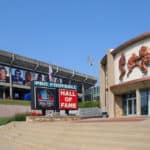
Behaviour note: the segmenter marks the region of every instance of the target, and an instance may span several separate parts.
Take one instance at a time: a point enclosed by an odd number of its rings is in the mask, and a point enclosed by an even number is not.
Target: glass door
[[[136,113],[136,98],[127,98],[127,112],[126,110],[127,114],[128,115],[135,115]]]

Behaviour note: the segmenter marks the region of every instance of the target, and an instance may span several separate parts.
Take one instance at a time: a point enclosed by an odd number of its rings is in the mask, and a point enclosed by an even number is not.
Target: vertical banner
[[[78,109],[78,99],[77,101],[78,97],[77,90],[60,89],[59,90],[59,109],[62,110],[74,110]]]
[[[0,81],[6,82],[7,72],[6,68],[4,66],[0,66]]]
[[[12,71],[12,79],[13,83],[18,84],[23,84],[24,82],[23,75],[24,73],[22,72],[24,71],[16,68],[13,68]]]
[[[31,85],[32,77],[32,73],[29,71],[24,71],[24,72],[25,85]]]
[[[52,74],[53,72],[52,67],[53,66],[49,65],[49,71],[48,75],[49,77],[49,81],[52,81]]]

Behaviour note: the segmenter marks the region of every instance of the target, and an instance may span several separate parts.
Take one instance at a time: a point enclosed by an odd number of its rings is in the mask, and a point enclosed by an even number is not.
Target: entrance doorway
[[[127,100],[127,105],[126,110],[128,117],[129,115],[133,116],[131,115],[136,115],[136,98],[134,97],[132,98],[127,98],[126,102]]]
[[[122,101],[123,115],[128,116],[132,116],[136,115],[136,93],[137,92],[133,91],[132,92],[124,94],[123,96],[122,94]]]

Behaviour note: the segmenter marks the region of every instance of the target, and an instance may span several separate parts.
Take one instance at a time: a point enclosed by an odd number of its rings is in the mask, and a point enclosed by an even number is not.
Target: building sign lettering
[[[59,89],[59,108],[61,109],[65,109],[70,110],[70,109],[74,110],[78,108],[77,99],[78,95],[77,94],[77,90],[73,90],[63,89]]]

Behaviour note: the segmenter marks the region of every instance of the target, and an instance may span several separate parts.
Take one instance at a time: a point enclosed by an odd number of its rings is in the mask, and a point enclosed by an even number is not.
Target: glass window
[[[144,90],[142,91],[141,92],[141,114],[143,115],[147,115],[148,113],[148,90]]]

